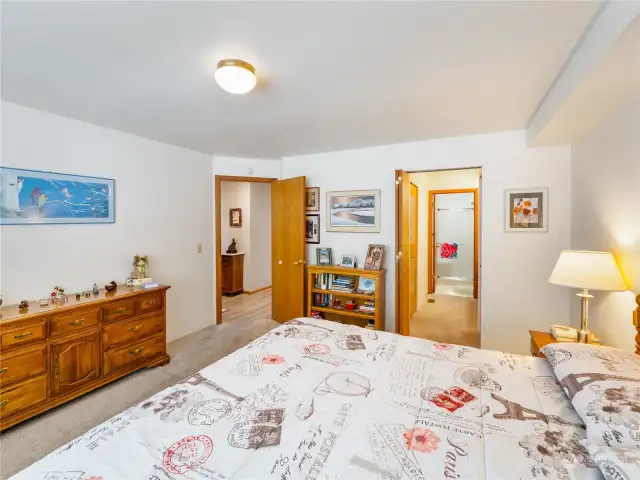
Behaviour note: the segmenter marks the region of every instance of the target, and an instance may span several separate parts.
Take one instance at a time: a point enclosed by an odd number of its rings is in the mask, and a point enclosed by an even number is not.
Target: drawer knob
[[[4,368],[0,368],[0,375],[4,374],[7,370],[8,372],[8,367],[2,367]]]
[[[84,324],[84,318],[80,319],[78,319],[74,321],[70,322],[69,321],[69,325],[74,326],[79,326]]]
[[[113,311],[116,313],[122,313],[126,311],[128,309],[125,307],[121,307],[116,309]]]
[[[130,350],[128,353],[131,355],[137,355],[143,352],[144,350],[144,348],[140,347],[133,350]]]
[[[148,305],[155,305],[157,302],[157,300],[150,300],[145,303]]]
[[[143,324],[140,324],[133,326],[129,328],[129,330],[135,332],[140,330],[143,326]]]
[[[14,336],[15,339],[23,339],[28,337],[32,335],[32,332],[24,332],[26,333],[19,334]]]
[[[2,408],[8,404],[8,402],[9,401],[5,400],[1,402],[0,403],[0,408]]]

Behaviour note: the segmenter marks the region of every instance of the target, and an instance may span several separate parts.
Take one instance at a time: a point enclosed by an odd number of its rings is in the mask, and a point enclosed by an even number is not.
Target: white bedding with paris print
[[[87,479],[118,480],[224,479],[245,480],[320,480],[533,479],[599,479],[604,478],[580,442],[585,438],[584,426],[570,404],[546,360],[439,343],[315,319],[303,318],[284,324],[223,359],[87,432],[13,477],[17,480]]]

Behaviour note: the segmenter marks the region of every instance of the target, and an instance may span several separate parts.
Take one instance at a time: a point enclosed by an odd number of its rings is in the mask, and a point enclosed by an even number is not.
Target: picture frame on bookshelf
[[[376,286],[376,279],[360,276],[358,282],[358,293],[369,294],[375,292]]]
[[[332,265],[332,249],[325,247],[316,248],[316,253],[317,265]]]
[[[354,255],[342,255],[341,258],[340,265],[341,267],[350,268],[355,268],[356,264],[356,256]]]
[[[381,268],[383,257],[385,245],[370,244],[367,252],[366,259],[364,265],[364,269],[371,270],[380,270]]]
[[[306,243],[309,244],[320,244],[320,229],[319,225],[320,215],[318,214],[306,214],[306,225],[305,229]]]

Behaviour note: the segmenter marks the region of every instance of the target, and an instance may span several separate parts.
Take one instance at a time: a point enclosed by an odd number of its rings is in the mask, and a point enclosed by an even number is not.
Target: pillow
[[[614,348],[574,343],[558,343],[547,345],[541,350],[551,364],[556,376],[575,409],[585,424],[587,432],[587,444],[602,457],[607,456],[604,452],[608,449],[613,449],[606,458],[611,461],[618,457],[629,458],[629,455],[619,454],[618,449],[640,449],[640,357]]]

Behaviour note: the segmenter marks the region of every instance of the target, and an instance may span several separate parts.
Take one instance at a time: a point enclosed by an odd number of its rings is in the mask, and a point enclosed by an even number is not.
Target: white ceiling
[[[598,7],[595,2],[543,2],[315,3],[93,2],[4,3],[2,19],[2,95],[5,100],[204,152],[236,156],[271,157],[353,148],[430,138],[524,128]],[[241,58],[255,65],[260,80],[257,90],[244,96],[231,96],[216,86],[212,75],[217,61],[223,58]]]
[[[541,131],[536,140],[540,144],[557,144],[566,143],[568,139],[575,140],[588,133],[617,110],[640,96],[640,16],[637,16],[557,111],[554,116]]]

